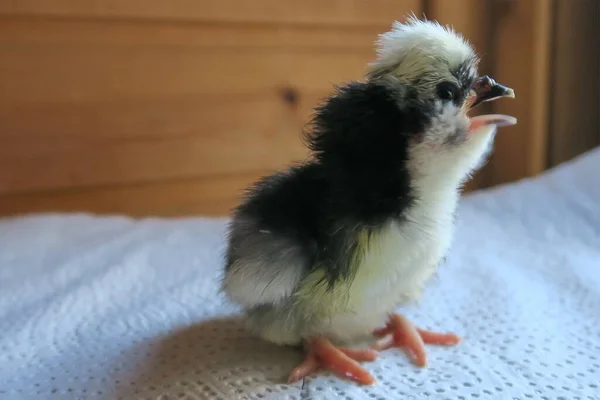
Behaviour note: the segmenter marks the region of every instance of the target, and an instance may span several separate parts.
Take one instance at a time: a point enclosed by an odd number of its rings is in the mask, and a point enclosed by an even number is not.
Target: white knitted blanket
[[[324,373],[292,386],[284,383],[286,376],[303,355],[291,349],[279,348],[248,336],[234,316],[235,310],[216,293],[223,248],[224,220],[194,219],[164,220],[157,219],[133,220],[120,217],[102,218],[85,215],[40,215],[0,220],[0,399],[485,399],[600,399],[600,150],[596,150],[541,177],[467,196],[460,207],[457,235],[449,258],[419,304],[401,311],[423,327],[459,333],[465,340],[455,348],[429,347],[429,366],[425,369],[415,368],[399,350],[386,350],[376,362],[364,364],[378,380],[374,386],[364,388]]]

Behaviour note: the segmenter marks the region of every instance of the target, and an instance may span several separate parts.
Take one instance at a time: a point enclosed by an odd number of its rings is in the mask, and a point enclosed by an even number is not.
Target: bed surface
[[[465,338],[456,348],[429,347],[429,366],[425,369],[415,368],[399,350],[386,350],[376,362],[364,364],[378,380],[373,387],[360,387],[325,373],[294,385],[284,385],[285,377],[303,355],[291,349],[275,347],[248,336],[235,316],[236,310],[217,294],[225,221],[217,219],[140,220],[84,215],[40,215],[0,220],[0,399],[353,399],[600,399],[600,150],[595,150],[538,178],[469,195],[460,205],[457,234],[451,254],[419,304],[400,310],[424,327],[457,332]]]

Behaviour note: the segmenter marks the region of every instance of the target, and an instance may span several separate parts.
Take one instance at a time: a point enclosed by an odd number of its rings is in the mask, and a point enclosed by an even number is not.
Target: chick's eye
[[[453,83],[449,82],[443,82],[438,85],[437,90],[437,94],[440,99],[444,101],[450,101],[454,100],[457,96],[458,88]]]

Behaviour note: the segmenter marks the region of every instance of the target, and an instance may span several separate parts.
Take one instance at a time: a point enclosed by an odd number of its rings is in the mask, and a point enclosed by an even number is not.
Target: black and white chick
[[[377,351],[396,346],[406,348],[416,364],[424,366],[426,362],[425,343],[452,345],[459,342],[457,335],[435,333],[418,328],[396,312],[397,307],[417,298],[448,252],[453,234],[453,222],[461,186],[482,163],[491,146],[497,127],[515,124],[515,118],[502,115],[488,115],[469,118],[467,112],[476,105],[499,97],[515,97],[512,90],[477,74],[478,58],[469,43],[452,29],[433,22],[410,18],[404,23],[395,22],[390,32],[380,35],[377,45],[378,55],[363,81],[349,83],[337,88],[323,104],[316,108],[311,130],[307,132],[307,142],[313,156],[310,160],[260,180],[248,189],[245,199],[234,211],[228,234],[223,290],[232,301],[242,306],[250,330],[267,341],[282,345],[305,345],[306,359],[290,373],[289,381],[295,381],[322,367],[365,384],[374,382],[373,377],[357,362],[376,359]],[[366,338],[372,345],[362,347]]]

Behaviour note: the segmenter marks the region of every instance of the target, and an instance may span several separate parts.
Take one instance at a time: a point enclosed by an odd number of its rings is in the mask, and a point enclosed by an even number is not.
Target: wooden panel
[[[333,28],[328,26],[280,25],[250,24],[234,24],[205,23],[199,24],[173,23],[135,23],[125,20],[88,20],[18,17],[0,16],[0,45],[97,45],[130,48],[134,46],[167,46],[217,49],[230,48],[242,49],[246,52],[273,48],[295,49],[300,48],[320,49],[334,51],[371,48],[378,34],[387,29],[385,23],[374,26],[341,26]]]
[[[175,96],[164,99],[150,98],[133,101],[121,100],[109,100],[89,102],[64,102],[48,103],[38,102],[31,104],[13,105],[0,109],[0,139],[6,138],[5,146],[22,145],[31,146],[26,153],[16,155],[12,150],[0,147],[0,162],[52,153],[63,148],[72,148],[86,140],[92,143],[98,143],[109,140],[121,140],[125,142],[148,139],[157,140],[169,140],[197,136],[229,139],[233,136],[259,134],[293,136],[299,134],[299,126],[307,120],[313,106],[329,93],[328,87],[316,92],[293,91],[294,99],[286,99],[285,87],[279,90],[275,87],[269,92],[232,96],[194,94],[187,96]],[[30,115],[36,118],[25,118]]]
[[[113,184],[122,184],[247,171],[268,168],[276,168],[295,160],[302,160],[305,155],[298,136],[288,138],[281,135],[271,136],[263,134],[259,137],[244,135],[212,138],[202,137],[160,141],[126,142],[119,140],[98,144],[93,141],[78,143],[66,148],[59,148],[53,145],[52,139],[46,142],[54,151],[42,155],[25,157],[28,152],[28,143],[7,146],[9,150],[19,150],[12,161],[5,161],[0,164],[0,181],[4,184],[3,192],[13,192]],[[42,147],[44,142],[37,144],[36,148]]]
[[[60,122],[51,112],[40,113],[48,123],[40,130],[20,123],[15,135],[0,148],[0,187],[6,192],[142,182],[157,179],[166,179],[248,171],[279,167],[291,161],[305,158],[306,154],[300,135],[304,118],[298,116],[301,111],[283,109],[278,98],[272,100],[254,103],[250,101],[228,104],[223,100],[211,104],[209,99],[201,100],[200,104],[188,100],[179,108],[177,102],[161,107],[161,102],[137,104],[125,109],[123,113],[116,112],[116,117],[121,117],[113,133],[110,129],[115,122],[114,116],[106,119],[113,107],[103,108],[104,114],[92,108],[91,113],[77,112],[85,107],[75,107],[75,112]],[[193,108],[205,109],[196,115]],[[66,112],[59,113],[55,116],[60,119]],[[85,117],[91,114],[91,119],[86,123]],[[204,122],[202,115],[208,116]]]
[[[35,212],[91,212],[99,214],[125,214],[133,216],[166,216],[200,215],[215,216],[225,215],[237,205],[244,188],[266,171],[260,171],[241,175],[219,176],[179,181],[162,182],[106,188],[100,187],[7,195],[0,196],[0,214],[8,215]]]
[[[341,0],[329,1],[313,0],[293,1],[271,0],[168,0],[54,0],[50,2],[35,0],[3,0],[0,4],[0,14],[16,15],[45,15],[74,17],[151,19],[156,20],[179,20],[268,23],[285,24],[283,23],[318,24],[385,25],[390,23],[392,19],[401,19],[408,11],[420,12],[420,0],[355,0],[351,1]]]
[[[496,80],[514,88],[516,95],[516,99],[494,102],[494,112],[515,116],[518,120],[518,125],[503,130],[496,138],[496,155],[492,162],[492,180],[494,184],[512,181],[537,174],[545,170],[547,166],[547,149],[549,102],[549,94],[550,44],[552,36],[552,13],[550,0],[531,0],[529,1],[494,1],[493,13],[497,19],[494,51],[495,57],[494,74]]]
[[[216,95],[238,95],[242,93],[259,93],[286,85],[310,91],[330,87],[330,83],[361,77],[366,62],[372,59],[372,49],[345,52],[284,50],[280,51],[230,50],[201,51],[187,47],[137,47],[73,46],[1,46],[0,51],[0,89],[0,106],[25,102],[98,101],[110,99],[125,99],[136,100],[141,98],[186,95],[197,93]]]
[[[66,44],[58,42],[65,34],[44,37],[43,31],[29,37],[24,45],[0,45],[0,58],[7,61],[0,64],[0,139],[4,138],[0,151],[0,191],[8,192],[96,185],[119,184],[255,170],[276,167],[306,156],[299,135],[313,106],[331,90],[331,83],[360,78],[366,64],[372,57],[371,46],[332,51],[321,49],[319,41],[306,30],[297,30],[293,36],[310,45],[300,49],[293,47],[248,49],[203,47],[184,43],[180,46],[108,44],[100,41],[103,32],[111,31],[111,25],[95,24],[96,30]],[[13,23],[12,31],[22,31],[23,27]],[[285,100],[288,91],[297,99]],[[143,29],[137,36],[145,36]]]
[[[373,41],[396,19],[421,11],[421,0],[371,0],[315,2],[228,0],[224,1],[152,0],[87,1],[59,0],[49,3],[27,0],[0,2],[0,198],[0,213],[39,211],[85,211],[139,215],[180,215],[188,213],[223,214],[236,203],[239,190],[261,174],[307,156],[299,134],[309,120],[312,107],[331,91],[331,84],[361,78],[367,63],[373,59]]]
[[[555,166],[597,146],[600,144],[600,1],[563,2],[559,1],[555,3],[555,40],[552,58],[552,76],[550,82],[552,97],[552,110],[549,128],[550,142],[549,160],[550,166]]]

